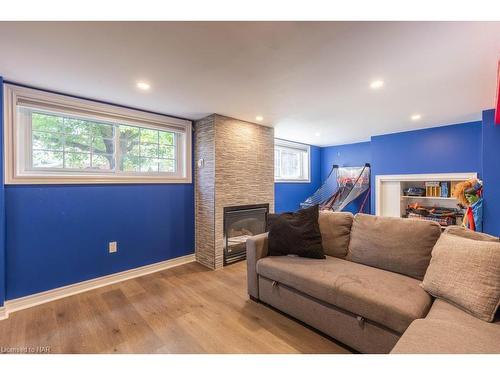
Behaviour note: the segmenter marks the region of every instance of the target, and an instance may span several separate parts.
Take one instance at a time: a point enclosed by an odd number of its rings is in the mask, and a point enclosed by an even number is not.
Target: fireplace
[[[246,258],[246,241],[249,237],[266,232],[267,215],[269,211],[269,204],[259,204],[257,205],[233,206],[224,208],[224,243],[223,264],[226,265]]]
[[[232,225],[226,226],[225,215],[228,214],[227,225],[237,220],[240,213],[229,213],[233,211],[261,208],[268,209],[269,213],[274,212],[274,128],[264,126],[214,114],[195,122],[194,153],[195,217],[195,245],[196,261],[212,269],[218,269],[236,258],[232,255],[240,250],[239,259],[245,258],[245,244],[227,243],[225,234]],[[245,215],[260,213],[260,228],[249,228],[251,233],[265,231],[261,211],[247,211]],[[233,229],[229,238],[238,237]]]

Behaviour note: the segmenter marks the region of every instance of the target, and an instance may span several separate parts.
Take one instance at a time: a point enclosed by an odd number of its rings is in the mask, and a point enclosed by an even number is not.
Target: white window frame
[[[5,184],[85,184],[148,183],[192,183],[192,121],[185,120],[88,100],[76,98],[10,84],[4,84],[4,172]],[[26,158],[31,154],[31,140],[29,132],[22,132],[18,125],[18,104],[74,116],[81,116],[95,120],[116,123],[145,128],[176,132],[176,138],[177,159],[176,172],[156,172],[89,171],[61,169],[41,170],[27,168]]]
[[[307,168],[307,175],[303,178],[281,178],[275,177],[275,183],[311,183],[311,146],[304,144],[275,138],[275,150],[277,146],[279,147],[298,150],[304,152],[306,152],[307,156],[306,166]]]

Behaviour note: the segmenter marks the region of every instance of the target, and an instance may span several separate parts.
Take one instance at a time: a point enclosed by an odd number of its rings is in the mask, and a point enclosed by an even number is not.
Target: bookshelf
[[[444,173],[422,174],[382,175],[375,176],[375,213],[380,216],[399,217],[405,217],[406,213],[406,209],[409,204],[416,204],[427,207],[457,208],[458,201],[451,196],[452,187],[455,183],[467,180],[473,178],[477,178],[477,173],[472,172],[468,173]],[[447,182],[449,187],[449,196],[409,196],[404,194],[404,190],[410,187],[417,187],[426,189],[426,182]],[[436,194],[441,191],[435,190]]]

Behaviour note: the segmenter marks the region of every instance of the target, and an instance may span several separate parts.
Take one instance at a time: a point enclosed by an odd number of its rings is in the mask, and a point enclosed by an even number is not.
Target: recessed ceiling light
[[[149,90],[151,87],[149,83],[142,81],[138,81],[136,84],[137,88],[138,88],[145,91]]]
[[[322,135],[318,132],[316,132],[315,135],[316,137],[320,137],[318,136]]]
[[[375,89],[375,90],[378,89],[382,88],[384,85],[384,81],[380,80],[375,80],[370,83],[370,88]]]
[[[263,120],[263,117],[261,116],[257,116],[255,117],[256,121],[260,121],[259,122]]]
[[[413,121],[417,121],[421,119],[422,116],[419,114],[415,114],[411,116],[411,120]]]

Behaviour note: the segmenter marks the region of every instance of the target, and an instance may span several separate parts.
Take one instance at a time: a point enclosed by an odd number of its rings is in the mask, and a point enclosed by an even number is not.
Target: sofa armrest
[[[258,260],[262,258],[267,256],[268,252],[268,233],[264,233],[251,237],[246,241],[247,272],[248,294],[252,297],[259,299],[258,278],[256,266]]]

